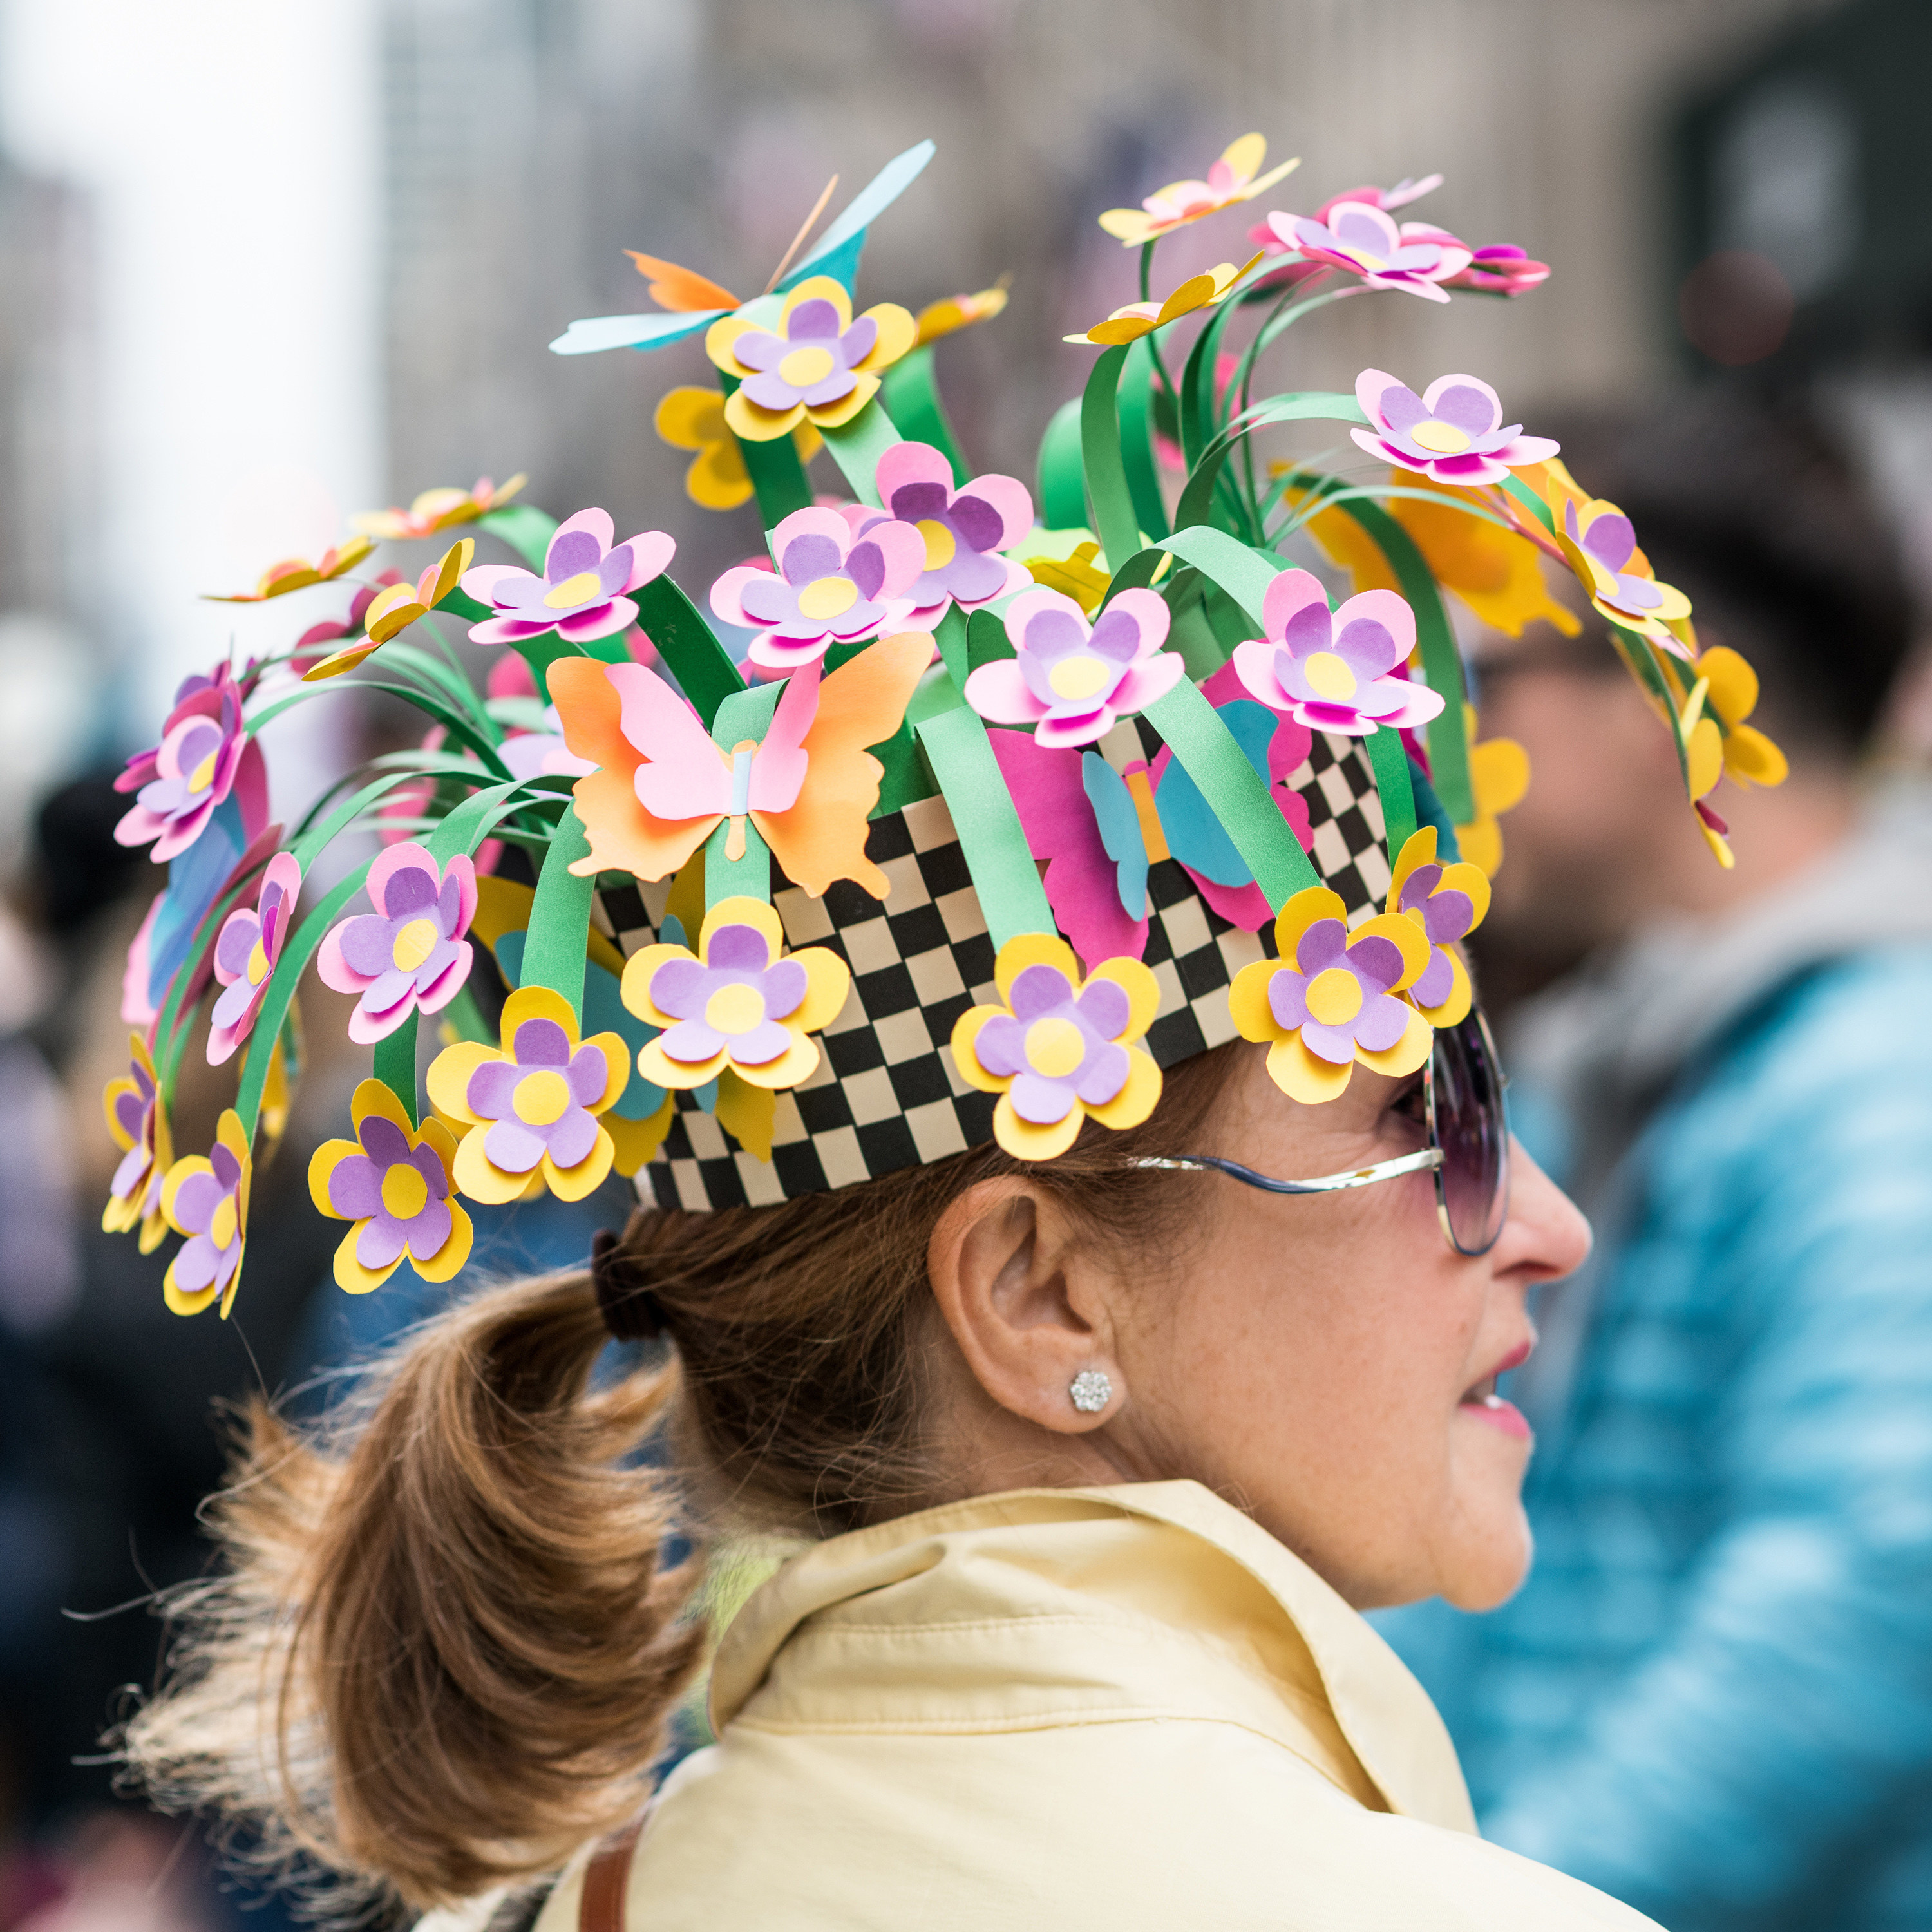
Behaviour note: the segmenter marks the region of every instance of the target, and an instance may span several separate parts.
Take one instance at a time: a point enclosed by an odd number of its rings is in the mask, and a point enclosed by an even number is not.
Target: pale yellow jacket
[[[1426,1696],[1380,1638],[1328,1586],[1252,1521],[1194,1483],[1011,1492],[927,1511],[818,1545],[788,1564],[750,1600],[722,1640],[710,1695],[717,1744],[687,1760],[667,1783],[629,1868],[625,1932],[944,1932],[942,1928],[1039,1927],[1057,1932],[1178,1932],[1178,1928],[1296,1928],[1296,1932],[1552,1932],[1651,1923],[1605,1895],[1478,1839],[1451,1742]],[[552,1894],[536,1932],[577,1932],[585,1858]]]

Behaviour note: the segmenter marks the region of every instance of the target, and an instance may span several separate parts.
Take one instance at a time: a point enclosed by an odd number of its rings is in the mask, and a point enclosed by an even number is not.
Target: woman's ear
[[[985,1181],[968,1190],[941,1216],[928,1246],[928,1275],[940,1310],[968,1367],[985,1393],[999,1408],[1057,1433],[1076,1434],[1097,1428],[1117,1414],[1124,1392],[1104,1276],[1056,1201],[1021,1178]]]

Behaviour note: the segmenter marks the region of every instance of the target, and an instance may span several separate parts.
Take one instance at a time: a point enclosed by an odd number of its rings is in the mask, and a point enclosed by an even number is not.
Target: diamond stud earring
[[[1110,1378],[1102,1372],[1088,1369],[1076,1375],[1070,1386],[1069,1394],[1075,1408],[1084,1413],[1097,1413],[1106,1408],[1113,1393]]]

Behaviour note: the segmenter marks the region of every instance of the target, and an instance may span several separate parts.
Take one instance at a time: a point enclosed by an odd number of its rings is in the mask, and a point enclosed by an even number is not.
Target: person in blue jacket
[[[1481,728],[1524,744],[1534,774],[1528,800],[1504,824],[1507,851],[1487,930],[1490,994],[1588,950],[1587,963],[1517,1009],[1504,1043],[1519,1132],[1592,1216],[1598,1245],[1583,1272],[1545,1296],[1540,1347],[1510,1389],[1538,1430],[1526,1499],[1538,1551],[1528,1585],[1502,1610],[1472,1618],[1432,1603],[1382,1620],[1450,1723],[1488,1836],[1616,1894],[1677,1932],[1866,1932],[1932,1925],[1932,789],[1860,762],[1912,634],[1909,602],[1888,541],[1846,469],[1804,425],[1722,404],[1658,422],[1588,424],[1564,436],[1566,460],[1630,513],[1658,575],[1691,598],[1700,646],[1731,644],[1762,674],[1757,724],[1789,753],[1790,777],[1774,790],[1722,785],[1711,802],[1738,831],[1736,869],[1719,871],[1689,815],[1654,782],[1654,721],[1637,692],[1606,705],[1594,616],[1573,644],[1545,625],[1486,661]]]

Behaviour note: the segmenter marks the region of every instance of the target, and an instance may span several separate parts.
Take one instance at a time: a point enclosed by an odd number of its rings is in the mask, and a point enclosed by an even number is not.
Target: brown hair
[[[226,1569],[163,1604],[176,1629],[165,1683],[121,1739],[127,1763],[165,1808],[209,1810],[245,1834],[252,1864],[305,1870],[333,1911],[390,1900],[428,1908],[544,1874],[638,1808],[670,1713],[701,1663],[703,1629],[686,1613],[698,1565],[661,1562],[672,1520],[669,1479],[636,1458],[640,1442],[669,1415],[687,1504],[821,1534],[904,1512],[942,1494],[946,1480],[920,1427],[920,1358],[934,1336],[926,1256],[944,1208],[978,1181],[1024,1170],[1102,1240],[1151,1246],[1181,1225],[1198,1183],[1125,1166],[1132,1155],[1180,1151],[1200,1134],[1226,1069],[1224,1048],[1172,1069],[1154,1120],[1126,1133],[1088,1129],[1058,1161],[1024,1169],[992,1145],[830,1194],[706,1214],[652,1208],[634,1214],[619,1251],[624,1271],[676,1346],[604,1386],[592,1375],[610,1336],[590,1276],[574,1273],[484,1292],[421,1328],[375,1366],[329,1430],[300,1433],[260,1402],[246,1412],[230,1483],[209,1510]]]

